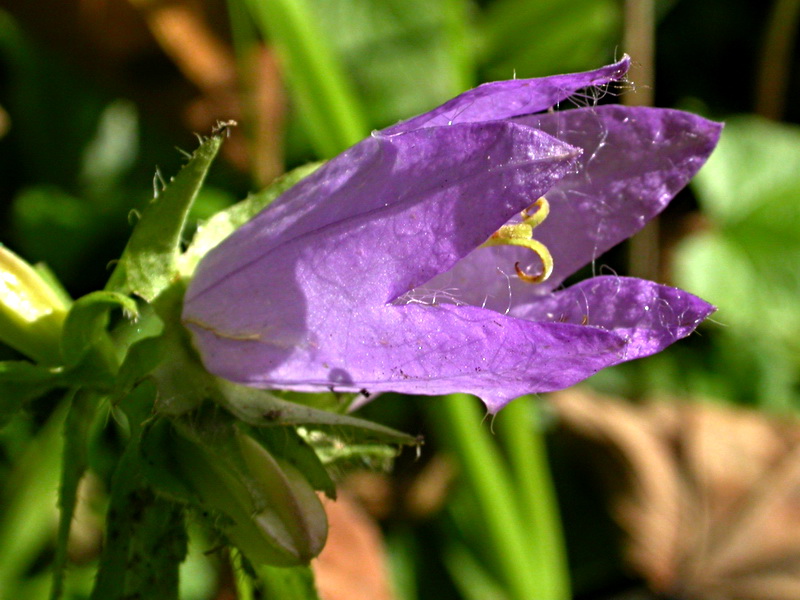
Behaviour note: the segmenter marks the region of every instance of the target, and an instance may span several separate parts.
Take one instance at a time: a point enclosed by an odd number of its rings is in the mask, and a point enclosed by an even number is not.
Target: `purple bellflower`
[[[519,395],[563,389],[610,365],[652,354],[692,332],[715,308],[685,291],[634,278],[601,275],[561,290],[565,278],[635,232],[660,212],[703,164],[717,143],[721,125],[675,110],[601,105],[556,112],[548,110],[582,89],[601,86],[624,77],[630,63],[627,56],[617,63],[591,72],[486,84],[460,95],[436,109],[373,134],[305,178],[203,258],[185,296],[183,319],[208,370],[221,377],[247,386],[304,391],[386,391],[434,395],[463,391],[480,396],[493,413]]]

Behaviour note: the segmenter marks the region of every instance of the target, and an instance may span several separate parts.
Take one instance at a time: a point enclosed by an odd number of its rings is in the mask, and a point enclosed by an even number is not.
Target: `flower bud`
[[[305,565],[322,550],[327,536],[327,520],[322,504],[308,481],[299,470],[287,462],[274,457],[250,436],[237,430],[234,436],[226,436],[211,443],[199,439],[199,444],[177,435],[173,443],[180,476],[192,491],[202,507],[213,510],[217,517],[214,523],[252,562],[283,566]]]
[[[0,246],[0,341],[39,362],[56,365],[60,360],[59,343],[63,324],[68,308],[60,297],[31,266],[5,247]]]

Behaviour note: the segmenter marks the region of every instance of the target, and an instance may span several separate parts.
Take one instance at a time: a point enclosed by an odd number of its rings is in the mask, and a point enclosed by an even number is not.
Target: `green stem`
[[[764,39],[759,68],[756,89],[755,112],[772,119],[779,120],[784,115],[791,70],[793,65],[792,52],[797,33],[798,18],[800,20],[800,0],[776,0],[773,5]]]
[[[471,396],[453,394],[436,403],[441,432],[459,458],[462,475],[477,503],[487,536],[487,552],[496,557],[496,561],[511,598],[522,600],[545,598],[540,587],[541,582],[532,556],[527,531],[520,516],[511,479],[497,448],[482,424],[483,416]]]
[[[570,582],[567,558],[557,501],[548,463],[545,439],[540,421],[539,408],[534,399],[527,397],[516,400],[503,409],[498,419],[498,432],[507,451],[523,522],[532,544],[536,546],[537,565],[536,570],[539,581],[540,597],[554,600],[568,600],[570,596]]]
[[[254,600],[255,596],[253,582],[243,565],[243,557],[239,550],[231,549],[231,566],[233,571],[237,600]]]
[[[628,76],[635,85],[635,93],[626,93],[622,95],[622,102],[629,106],[652,106],[654,99],[655,71],[655,4],[653,0],[625,0],[624,36],[623,47],[633,60]],[[659,222],[657,217],[651,221],[628,242],[628,262],[630,275],[645,279],[658,280],[660,276],[659,267],[660,263]]]

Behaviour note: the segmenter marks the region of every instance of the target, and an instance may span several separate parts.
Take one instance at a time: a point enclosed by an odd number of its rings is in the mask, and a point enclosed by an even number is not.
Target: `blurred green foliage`
[[[721,396],[733,402],[754,404],[775,410],[790,410],[800,408],[800,301],[800,138],[800,127],[780,124],[753,117],[738,117],[727,122],[719,147],[693,184],[706,220],[682,241],[675,258],[676,282],[717,305],[714,356],[717,378],[715,387]]]

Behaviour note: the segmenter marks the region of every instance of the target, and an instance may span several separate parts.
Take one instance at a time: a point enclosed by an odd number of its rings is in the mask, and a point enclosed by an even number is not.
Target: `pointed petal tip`
[[[618,80],[624,77],[630,69],[631,59],[629,55],[626,52],[618,61],[598,70],[598,72],[602,72],[603,75],[611,80]]]

